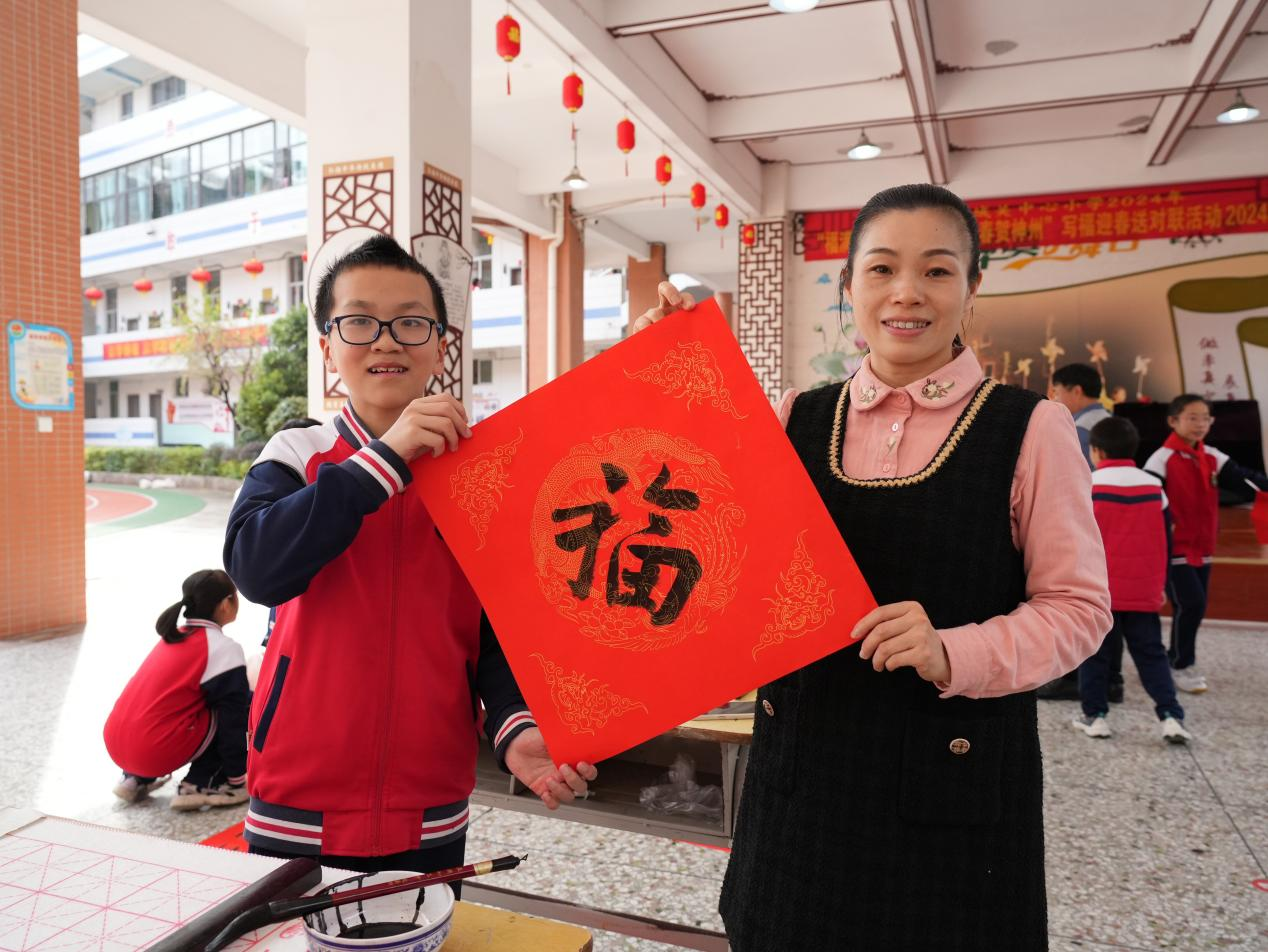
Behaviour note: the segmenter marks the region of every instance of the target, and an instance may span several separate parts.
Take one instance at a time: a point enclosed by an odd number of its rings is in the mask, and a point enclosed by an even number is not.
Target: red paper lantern
[[[692,207],[698,212],[703,209],[707,201],[707,193],[705,187],[702,183],[697,182],[692,185],[690,192],[690,202]],[[700,228],[701,216],[697,213],[696,218],[696,226],[698,232]]]
[[[617,148],[627,156],[625,164],[625,174],[628,178],[628,154],[635,148],[635,127],[632,121],[625,117],[617,125]]]
[[[204,285],[210,281],[212,277],[211,273],[200,266],[189,274],[190,279],[199,284]]]
[[[153,283],[148,279],[143,277],[137,279],[133,284],[134,289],[140,293],[145,294],[153,290]]]
[[[264,271],[264,264],[258,259],[253,257],[247,260],[243,265],[243,270],[255,277]]]
[[[655,160],[655,174],[656,180],[663,188],[668,185],[672,178],[672,161],[668,155],[662,154]],[[665,194],[663,190],[662,195],[662,208],[666,203]]]
[[[562,90],[562,103],[569,113],[575,113],[582,107],[584,100],[584,85],[580,76],[573,72],[564,78]]]
[[[496,33],[498,55],[508,64],[507,71],[507,96],[511,94],[511,87],[509,65],[519,55],[521,48],[521,33],[519,23],[507,13],[498,21]]]
[[[87,287],[83,293],[85,298],[94,303],[100,301],[105,295],[102,290],[94,286]]]
[[[725,244],[725,235],[724,231],[729,223],[729,208],[724,204],[720,204],[715,208],[714,217],[715,225],[723,232],[721,241],[723,248]]]
[[[304,250],[301,256],[302,261],[307,264],[308,259],[308,255],[306,250]]]
[[[756,242],[756,225],[749,223],[742,226],[740,232],[740,238],[743,244],[747,246],[753,246]]]

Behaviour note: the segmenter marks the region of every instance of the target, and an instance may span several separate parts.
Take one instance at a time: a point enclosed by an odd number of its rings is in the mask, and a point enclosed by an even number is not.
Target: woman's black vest
[[[822,949],[838,952],[1041,950],[1047,948],[1041,765],[1034,692],[982,700],[938,697],[939,691],[908,668],[877,674],[853,645],[768,685],[761,691],[734,847],[722,893],[721,910],[734,952]],[[943,630],[1008,614],[1026,598],[1023,560],[1012,539],[1009,499],[1021,443],[1038,397],[1026,391],[987,382],[967,403],[949,437],[926,469],[907,478],[853,481],[839,470],[849,392],[843,384],[799,395],[786,431],[879,604],[910,600],[921,603],[935,628]]]

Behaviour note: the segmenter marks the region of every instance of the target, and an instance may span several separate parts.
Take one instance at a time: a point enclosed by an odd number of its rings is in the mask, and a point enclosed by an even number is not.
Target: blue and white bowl
[[[334,908],[304,917],[305,931],[310,952],[437,952],[450,934],[455,899],[451,889],[446,883],[427,887],[416,928],[394,935],[377,938],[345,938],[340,936],[341,927]],[[403,925],[414,921],[418,891],[412,890],[366,901],[359,906],[353,902],[337,908],[345,926],[356,926],[364,922]],[[419,875],[408,871],[386,871],[381,873],[361,875],[335,883],[322,892],[331,894]]]

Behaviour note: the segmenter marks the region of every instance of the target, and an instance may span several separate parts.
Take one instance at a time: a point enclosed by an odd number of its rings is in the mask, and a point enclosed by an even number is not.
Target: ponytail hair
[[[186,636],[179,628],[179,620],[183,610],[187,618],[211,618],[218,605],[227,597],[236,593],[236,588],[224,570],[201,570],[190,575],[182,584],[182,599],[170,606],[161,613],[156,622],[156,631],[169,645],[183,641]]]

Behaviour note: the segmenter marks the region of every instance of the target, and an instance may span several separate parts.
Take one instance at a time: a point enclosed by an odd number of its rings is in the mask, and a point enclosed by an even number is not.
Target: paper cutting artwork
[[[703,712],[850,644],[851,626],[876,603],[715,303],[708,302],[633,336],[478,424],[456,452],[413,462],[414,483],[481,601],[556,762],[599,761],[655,737]]]

